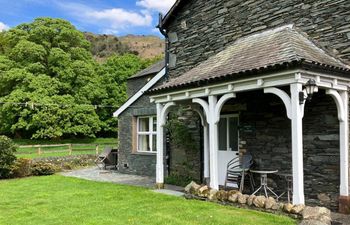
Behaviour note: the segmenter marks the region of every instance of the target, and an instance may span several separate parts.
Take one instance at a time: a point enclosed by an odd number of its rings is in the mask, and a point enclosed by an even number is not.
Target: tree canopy
[[[112,56],[102,64],[96,63],[90,51],[90,44],[85,38],[83,34],[67,21],[61,19],[43,18],[38,18],[33,23],[23,24],[4,32],[0,33],[0,133],[22,137],[41,138],[90,137],[98,135],[114,135],[117,130],[116,119],[112,119],[112,114],[126,99],[126,79],[133,74],[149,65],[152,61],[145,61],[134,55],[129,54]]]

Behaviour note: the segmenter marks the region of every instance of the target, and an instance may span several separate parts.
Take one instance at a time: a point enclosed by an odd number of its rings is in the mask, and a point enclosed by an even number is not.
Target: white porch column
[[[156,184],[157,188],[164,188],[164,126],[166,122],[167,116],[169,112],[170,107],[175,105],[175,103],[173,102],[169,102],[163,106],[160,102],[156,104],[157,112],[157,148],[156,169]]]
[[[340,144],[339,142],[340,152],[340,196],[349,196],[349,158],[349,152],[348,154],[349,149],[348,145],[349,145],[349,125],[348,121],[349,111],[348,103],[349,105],[348,92],[346,91],[338,91],[329,89],[325,92],[331,96],[334,100],[337,106],[338,113],[339,127],[339,138]]]
[[[204,158],[204,169],[203,173],[204,177],[206,183],[209,184],[210,171],[209,152],[210,147],[209,144],[209,130],[208,126],[209,120],[209,107],[208,102],[204,100],[199,98],[196,98],[192,100],[192,102],[200,105],[201,106],[203,110],[199,110],[195,108],[193,109],[200,115],[201,119],[201,122],[203,127],[204,145]]]
[[[156,106],[157,110],[157,149],[156,168],[156,187],[160,189],[165,187],[164,186],[164,128],[162,125],[161,116],[163,109],[164,108],[162,104],[158,103],[157,104]]]
[[[340,169],[340,195],[343,196],[349,196],[349,142],[349,121],[348,123],[349,110],[348,103],[349,105],[348,92],[343,90],[340,94],[343,102],[344,114],[344,120],[340,122],[340,133],[339,137],[340,141],[340,164],[341,168]]]
[[[208,117],[209,127],[209,140],[210,148],[209,146],[210,160],[210,187],[213,189],[219,190],[218,173],[218,126],[216,122],[217,118],[215,117],[217,116],[215,111],[217,103],[217,97],[215,96],[210,96],[208,97],[209,107],[209,113]]]
[[[204,175],[204,180],[207,182],[210,176],[209,167],[209,131],[207,123],[204,123],[203,129],[204,143]]]
[[[290,84],[291,96],[291,116],[292,138],[292,163],[293,185],[293,204],[305,204],[304,189],[304,182],[303,161],[303,135],[302,128],[303,106],[299,102],[299,94],[302,90],[302,84],[298,83]]]

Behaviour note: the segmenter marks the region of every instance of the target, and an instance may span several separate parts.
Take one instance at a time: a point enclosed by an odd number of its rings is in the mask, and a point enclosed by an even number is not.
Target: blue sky
[[[0,0],[0,31],[17,25],[26,22],[30,22],[39,17],[50,17],[66,19],[75,25],[79,30],[102,34],[113,34],[119,36],[129,34],[147,34],[160,35],[155,27],[158,22],[158,12],[165,14],[176,0],[90,0],[86,1],[78,0]]]

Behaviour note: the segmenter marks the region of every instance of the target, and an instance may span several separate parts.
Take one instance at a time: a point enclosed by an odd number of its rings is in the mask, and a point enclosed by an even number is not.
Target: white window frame
[[[150,115],[152,116],[143,116],[137,117],[137,131],[136,129],[137,135],[137,152],[144,153],[156,153],[157,151],[157,149],[153,149],[153,135],[157,135],[157,131],[155,130],[153,130],[153,122],[156,118],[157,119],[155,115]],[[139,145],[139,136],[141,135],[148,136],[149,140],[149,146],[150,151],[146,151],[140,150]],[[139,131],[140,127],[140,119],[144,119],[147,118],[149,119],[149,131]]]
[[[240,136],[239,129],[238,129],[240,121],[239,120],[239,114],[227,114],[225,115],[220,115],[220,120],[224,118],[226,119],[226,143],[226,149],[219,149],[219,151],[232,151],[234,150],[230,149],[230,142],[229,125],[229,118],[237,118],[238,122],[237,133],[237,150],[239,150],[239,142]],[[220,135],[219,133],[219,129],[218,131],[218,135]]]

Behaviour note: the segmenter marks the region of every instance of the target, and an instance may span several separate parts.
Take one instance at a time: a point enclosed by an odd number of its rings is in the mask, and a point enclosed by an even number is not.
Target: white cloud
[[[55,1],[60,7],[67,12],[84,24],[93,24],[99,27],[104,31],[108,31],[108,33],[117,33],[121,30],[124,30],[131,27],[148,27],[152,25],[152,16],[150,12],[146,10],[134,11],[128,10],[121,8],[95,9],[85,5],[77,3],[72,3]]]
[[[136,3],[136,5],[143,7],[150,10],[154,10],[159,12],[166,13],[171,7],[175,2],[177,0],[138,0]]]
[[[115,28],[122,27],[129,25],[134,26],[150,26],[152,23],[152,17],[150,14],[146,13],[141,13],[130,11],[124,10],[126,9],[116,8],[111,8],[113,9],[109,9],[98,11],[94,10],[86,12],[85,14],[86,18],[95,20],[100,21],[104,21],[110,23],[111,27]]]
[[[6,30],[10,29],[8,28],[10,27],[5,24],[1,22],[0,23],[0,32]]]

